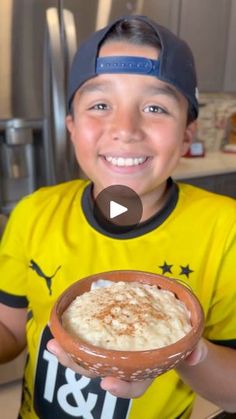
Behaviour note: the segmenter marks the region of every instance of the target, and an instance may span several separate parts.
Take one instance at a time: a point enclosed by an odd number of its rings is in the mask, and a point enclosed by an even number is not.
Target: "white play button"
[[[112,219],[128,211],[128,208],[112,200],[110,202],[110,219]]]
[[[123,185],[112,185],[100,191],[94,202],[94,217],[101,227],[110,233],[124,233],[128,232],[136,227],[140,221],[142,216],[142,204],[141,200],[135,191],[128,187]]]

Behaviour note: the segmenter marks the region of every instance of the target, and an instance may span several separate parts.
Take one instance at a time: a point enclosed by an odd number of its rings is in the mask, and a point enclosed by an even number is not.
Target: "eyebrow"
[[[110,84],[110,82],[108,81],[94,81],[90,83],[87,83],[81,86],[79,90],[80,94],[88,93],[96,91],[100,91],[103,92],[107,90],[107,88]]]
[[[180,100],[180,95],[176,89],[170,85],[169,85],[165,83],[161,86],[156,86],[152,85],[147,87],[147,92],[154,95],[165,95],[169,96],[174,99],[179,103],[180,103],[181,99]]]
[[[168,84],[162,81],[163,85],[159,86],[154,85],[146,86],[145,88],[145,92],[151,95],[166,95],[170,97],[179,103],[180,103],[181,99],[180,98],[180,94],[175,88]],[[82,94],[87,93],[92,93],[96,91],[101,92],[107,92],[108,87],[112,84],[109,80],[103,81],[94,80],[89,83],[83,84],[79,90],[81,95]],[[152,77],[154,76],[149,76]]]

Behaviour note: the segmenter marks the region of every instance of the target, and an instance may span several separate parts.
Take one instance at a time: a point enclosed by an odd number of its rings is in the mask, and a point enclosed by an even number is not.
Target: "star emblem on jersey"
[[[168,273],[172,273],[171,269],[173,265],[169,264],[165,261],[164,264],[159,266],[159,268],[163,269],[162,270],[162,274]]]
[[[164,275],[168,273],[171,274],[176,275],[175,269],[175,265],[171,264],[170,264],[166,261],[165,260],[163,264],[158,266],[161,270],[162,275]],[[179,265],[178,264],[178,269],[180,266],[180,272],[178,272],[178,275],[185,275],[188,279],[189,277],[189,275],[194,272],[189,266],[189,264],[185,266]]]
[[[124,232],[132,230],[141,220],[143,209],[141,200],[135,191],[128,187],[123,185],[112,185],[102,190],[95,199],[94,206],[94,215],[96,219],[102,227],[111,232]]]
[[[189,276],[193,271],[194,273],[194,271],[190,269],[189,265],[183,266],[180,265],[181,271],[179,274],[180,275],[185,275],[188,279],[189,277]]]

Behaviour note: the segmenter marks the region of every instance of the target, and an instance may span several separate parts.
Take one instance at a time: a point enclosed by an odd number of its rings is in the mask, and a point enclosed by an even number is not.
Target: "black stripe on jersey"
[[[183,410],[185,411],[181,411],[183,412],[179,415],[174,418],[176,419],[181,419],[184,414],[186,413],[189,408],[189,406],[185,409]]]
[[[8,306],[15,308],[27,308],[28,306],[28,301],[26,297],[24,296],[19,296],[15,295],[2,291],[0,291],[0,303],[2,303]]]
[[[27,313],[27,322],[33,318],[33,314],[32,310],[29,310]]]
[[[235,349],[236,349],[236,339],[231,339],[227,340],[209,340],[213,343],[217,345],[223,346],[225,347],[229,347]]]

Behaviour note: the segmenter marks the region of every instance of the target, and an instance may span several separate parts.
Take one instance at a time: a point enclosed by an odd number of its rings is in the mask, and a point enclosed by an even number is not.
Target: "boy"
[[[235,308],[236,284],[233,273],[236,249],[235,236],[236,204],[234,200],[207,192],[191,186],[175,184],[170,177],[180,158],[187,150],[195,131],[198,111],[195,69],[191,53],[185,44],[164,28],[144,17],[132,16],[116,21],[103,30],[93,34],[76,55],[70,77],[68,100],[69,112],[67,122],[79,164],[91,181],[74,181],[52,187],[44,188],[24,199],[13,212],[2,241],[0,257],[1,286],[0,331],[1,340],[0,357],[1,362],[14,358],[28,344],[28,356],[25,371],[23,399],[20,414],[21,418],[95,418],[168,419],[189,417],[195,392],[203,395],[227,410],[236,412],[236,354],[235,350],[236,336]],[[206,324],[203,338],[194,352],[178,368],[160,376],[152,382],[128,383],[109,377],[102,380],[88,378],[86,371],[81,371],[59,347],[51,335],[47,325],[51,308],[61,292],[73,282],[90,274],[114,269],[135,269],[160,273],[185,280],[200,299],[205,312]],[[129,228],[114,225],[113,220],[104,220],[93,211],[96,201],[106,188],[117,185],[131,189],[140,199],[143,209],[140,223]]]

